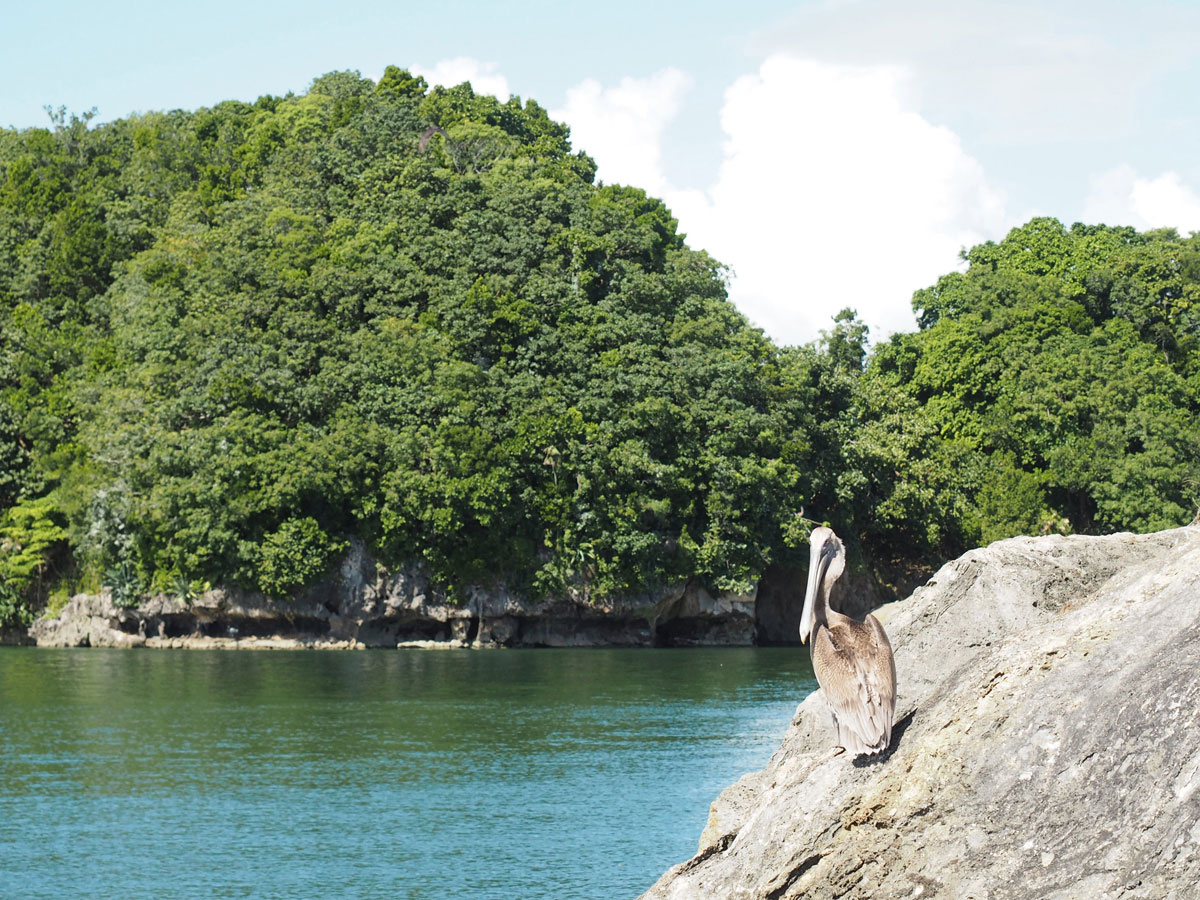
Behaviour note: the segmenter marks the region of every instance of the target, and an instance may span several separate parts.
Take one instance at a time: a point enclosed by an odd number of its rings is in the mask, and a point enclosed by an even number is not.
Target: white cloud
[[[666,197],[693,247],[703,247],[735,270],[730,297],[748,317],[776,339],[790,344],[812,340],[844,306],[854,307],[877,339],[915,327],[910,305],[911,293],[958,265],[958,250],[986,238],[1001,236],[1007,226],[1003,199],[953,132],[924,120],[908,97],[906,72],[894,67],[838,66],[776,55],[764,62],[757,73],[739,78],[727,91],[720,122],[726,135],[725,160],[710,191],[666,191]]]
[[[503,101],[507,101],[511,94],[506,77],[497,71],[498,65],[492,62],[482,62],[469,57],[458,57],[439,61],[430,69],[413,63],[408,70],[413,74],[423,76],[429,84],[452,87],[465,82],[470,82],[475,93],[480,95],[487,94],[494,96]]]
[[[660,195],[668,186],[663,168],[662,141],[665,128],[678,113],[683,98],[692,85],[691,78],[677,69],[668,68],[645,78],[624,77],[616,87],[605,88],[597,80],[589,79],[568,90],[565,107],[549,111],[552,117],[571,126],[573,147],[585,150],[598,164],[598,178],[610,183],[621,183],[640,187],[652,194]]]
[[[1131,225],[1140,229],[1172,227],[1183,233],[1200,230],[1200,195],[1185,184],[1177,172],[1166,172],[1153,179],[1142,178],[1131,166],[1124,164],[1092,178],[1090,192],[1084,207],[1084,220],[1091,222],[1101,222],[1112,225]]]
[[[1115,0],[978,0],[966,4],[957,0],[842,0],[804,5],[753,42],[762,54],[781,52],[834,64],[865,65],[884,63],[906,66],[924,91],[926,106],[1005,145],[1054,139],[1111,138],[1115,133],[1134,134],[1141,128],[1146,85],[1155,84],[1158,92],[1172,89],[1172,74],[1181,61],[1195,55],[1193,36],[1200,25],[1200,8],[1168,0],[1147,0],[1135,5]]]
[[[957,266],[960,248],[1003,235],[1008,226],[1003,199],[953,131],[930,123],[919,112],[910,74],[904,67],[836,65],[778,55],[767,59],[755,73],[738,78],[726,91],[720,121],[726,139],[717,180],[706,190],[684,189],[672,182],[663,139],[693,83],[688,75],[671,67],[644,78],[625,77],[614,87],[589,79],[568,90],[565,104],[550,115],[571,125],[574,146],[594,156],[600,179],[638,186],[667,201],[692,247],[706,249],[733,269],[729,297],[752,321],[781,343],[814,340],[842,307],[854,307],[877,339],[915,327],[910,304],[912,292]],[[477,91],[507,94],[507,81],[490,65],[466,58],[442,61],[431,70],[411,69],[438,84],[470,80]]]

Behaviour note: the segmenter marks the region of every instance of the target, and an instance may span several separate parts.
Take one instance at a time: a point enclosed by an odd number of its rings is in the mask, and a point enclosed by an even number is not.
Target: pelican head
[[[845,557],[843,545],[831,528],[818,526],[812,533],[810,539],[810,561],[806,592],[799,630],[802,643],[807,643],[814,625],[814,614],[819,592],[822,617],[828,600],[828,589],[843,573],[845,566]]]

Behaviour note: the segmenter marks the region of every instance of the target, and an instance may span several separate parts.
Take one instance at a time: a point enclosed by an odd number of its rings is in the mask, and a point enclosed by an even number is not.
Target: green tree
[[[45,598],[45,581],[49,575],[56,552],[62,549],[67,533],[60,523],[60,514],[49,497],[21,502],[8,508],[0,519],[0,624],[27,624],[32,620],[34,603]]]
[[[847,309],[814,346],[777,348],[727,302],[725,268],[686,242],[667,206],[636,187],[595,185],[595,165],[535,101],[479,95],[467,84],[444,89],[390,66],[377,84],[350,71],[320,76],[304,93],[98,123],[57,110],[48,128],[0,131],[0,509],[12,533],[7,616],[26,616],[53,577],[107,584],[124,603],[151,589],[185,593],[207,580],[288,596],[325,577],[352,539],[388,565],[421,565],[449,595],[494,579],[535,594],[636,595],[694,576],[716,589],[748,589],[771,562],[802,562],[806,515],[831,519],[862,559],[908,578],[974,542],[1022,532],[1159,528],[1187,519],[1196,474],[1200,247],[1196,237],[1037,220],[965,253],[966,266],[914,295],[921,328],[870,347],[866,327]]]

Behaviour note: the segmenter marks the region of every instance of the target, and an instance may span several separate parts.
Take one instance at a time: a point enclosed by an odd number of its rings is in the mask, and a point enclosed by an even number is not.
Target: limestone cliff
[[[884,760],[866,764],[830,754],[835,735],[820,691],[801,703],[783,743],[764,771],[747,775],[714,801],[697,856],[668,871],[644,898],[946,898],[952,900],[1099,900],[1103,898],[1194,899],[1200,884],[1200,526],[1153,534],[1011,539],[967,554],[942,568],[928,584],[883,612],[896,655],[900,695],[892,749]]]
[[[500,585],[468,588],[462,602],[452,604],[419,569],[389,572],[376,565],[359,544],[353,549],[332,579],[291,600],[279,601],[243,591],[219,589],[185,600],[156,595],[129,609],[115,605],[108,593],[75,596],[57,616],[36,621],[29,633],[39,646],[159,647],[269,649],[273,648],[502,647],[687,646],[750,645],[755,638],[755,595],[711,594],[694,581],[665,588],[651,595],[600,603],[569,597],[534,601]]]

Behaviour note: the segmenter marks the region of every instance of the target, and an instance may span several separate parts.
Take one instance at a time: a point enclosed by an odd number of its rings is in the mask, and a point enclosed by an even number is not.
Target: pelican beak
[[[818,539],[811,544],[810,559],[805,599],[799,628],[801,644],[807,643],[813,627],[814,608],[816,596],[823,575],[828,563],[828,557],[823,553],[826,543],[824,539]]]

